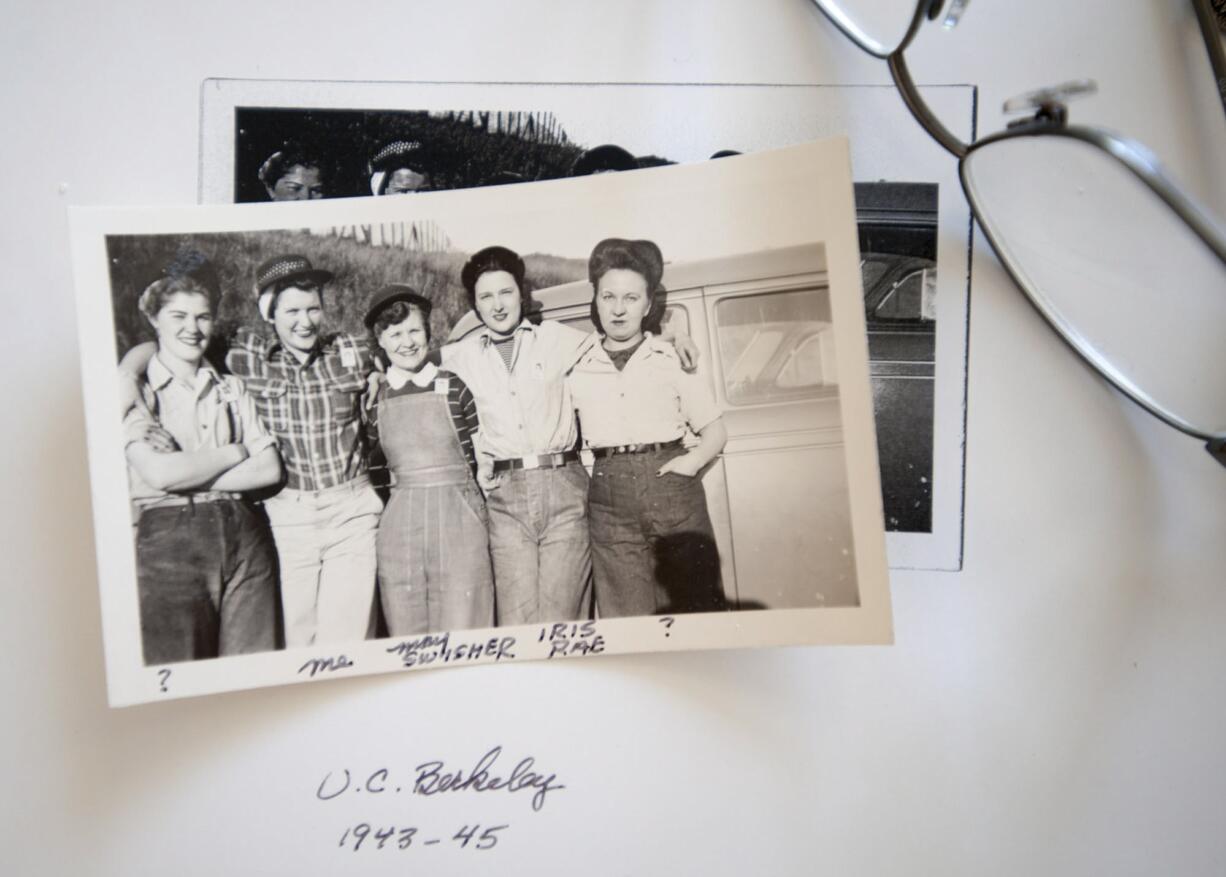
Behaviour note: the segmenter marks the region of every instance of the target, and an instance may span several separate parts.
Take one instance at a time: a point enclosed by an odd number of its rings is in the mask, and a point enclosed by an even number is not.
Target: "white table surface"
[[[8,781],[0,838],[0,869],[13,874],[404,873],[413,867],[440,873],[749,874],[1224,874],[1226,864],[1226,472],[1192,442],[1143,415],[1073,358],[1013,288],[979,235],[973,261],[964,571],[893,575],[896,646],[633,657],[372,678],[108,710],[105,697],[65,205],[192,202],[196,195],[199,87],[205,76],[366,79],[884,83],[885,65],[862,56],[803,0],[264,4],[222,3],[9,4],[0,33],[0,163],[4,176],[0,256],[6,272],[3,492],[4,565],[0,637],[13,650],[0,672],[6,703],[0,773]],[[978,84],[981,133],[1001,127],[1000,102],[1028,88],[1088,75],[1099,80],[1100,94],[1072,106],[1073,116],[1144,140],[1188,187],[1226,214],[1226,126],[1188,5],[1178,0],[1036,0],[1027,4],[977,0],[955,33],[925,32],[909,60],[918,82]],[[497,743],[553,765],[570,784],[541,814],[519,806],[497,850],[411,859],[334,853],[342,823],[312,796],[332,767],[472,756]]]

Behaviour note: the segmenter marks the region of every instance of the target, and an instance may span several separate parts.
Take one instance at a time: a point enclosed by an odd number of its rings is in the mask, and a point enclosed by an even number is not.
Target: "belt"
[[[234,501],[242,501],[242,494],[233,492],[215,491],[208,491],[189,494],[174,494],[161,497],[134,500],[134,504],[141,511],[157,508],[186,506],[200,503]]]
[[[506,460],[494,460],[493,469],[494,473],[521,469],[528,470],[557,468],[580,459],[579,453],[573,450],[564,452]]]
[[[684,442],[679,438],[668,442],[644,443],[599,447],[590,449],[596,459],[600,459],[615,455],[645,453],[666,450],[681,447]]]
[[[274,497],[289,498],[297,498],[305,496],[322,496],[346,491],[351,492],[357,492],[371,486],[370,478],[367,472],[345,481],[341,482],[330,487],[311,490],[300,488],[291,488],[287,486],[276,493]]]

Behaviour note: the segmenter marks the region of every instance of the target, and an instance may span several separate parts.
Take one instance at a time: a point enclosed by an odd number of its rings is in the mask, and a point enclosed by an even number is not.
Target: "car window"
[[[935,316],[935,286],[936,274],[934,270],[926,268],[919,268],[907,274],[897,282],[891,291],[886,294],[874,310],[873,318],[881,320],[899,320],[918,321],[933,320]]]
[[[716,335],[726,397],[730,403],[739,405],[788,400],[821,394],[834,385],[833,352],[827,298],[816,290],[804,290],[731,297],[717,301],[715,308]]]
[[[780,370],[776,383],[780,388],[795,389],[818,386],[828,383],[824,359],[828,354],[829,341],[819,333],[814,333],[806,338],[789,356],[785,364]]]
[[[862,287],[866,294],[870,292],[885,273],[889,266],[888,261],[878,258],[866,257],[861,261],[862,281]]]

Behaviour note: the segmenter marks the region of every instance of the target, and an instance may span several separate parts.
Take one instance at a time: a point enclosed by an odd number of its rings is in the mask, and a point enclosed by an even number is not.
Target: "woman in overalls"
[[[377,542],[380,597],[389,632],[393,636],[494,626],[494,596],[484,499],[475,481],[476,465],[473,442],[479,426],[474,400],[466,385],[455,375],[428,362],[430,301],[407,286],[393,284],[376,291],[364,322],[389,363],[384,381],[380,381],[370,416],[369,437],[381,447],[392,479],[388,503],[380,521]]]

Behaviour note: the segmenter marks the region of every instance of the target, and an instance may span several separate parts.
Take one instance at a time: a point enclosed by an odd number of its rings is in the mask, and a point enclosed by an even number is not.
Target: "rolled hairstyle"
[[[466,291],[470,305],[474,308],[476,299],[475,285],[482,274],[492,271],[505,271],[515,279],[520,295],[522,316],[526,317],[530,309],[531,297],[525,282],[525,264],[518,254],[508,248],[500,246],[492,246],[483,249],[474,254],[463,267],[461,274],[461,281]]]
[[[597,331],[604,334],[596,303],[596,292],[600,280],[609,270],[627,270],[635,272],[644,278],[651,304],[643,320],[642,327],[644,331],[659,335],[666,306],[666,290],[661,282],[664,262],[660,248],[651,240],[631,240],[616,238],[609,238],[599,242],[594,248],[589,259],[588,273],[593,292],[590,308],[590,318]]]
[[[178,293],[200,294],[206,296],[211,311],[215,314],[220,300],[220,281],[214,266],[203,253],[189,248],[179,250],[173,260],[162,269],[160,276],[149,284],[138,298],[138,310],[152,321],[171,297]]]
[[[196,278],[188,275],[161,277],[145,288],[138,299],[138,308],[148,319],[153,320],[173,295],[180,293],[198,294],[206,296],[211,312],[216,312],[218,297],[216,292]]]

